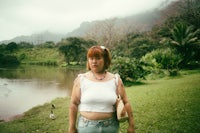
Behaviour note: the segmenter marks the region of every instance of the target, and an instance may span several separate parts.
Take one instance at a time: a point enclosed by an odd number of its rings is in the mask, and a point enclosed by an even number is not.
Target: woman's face
[[[96,73],[103,72],[104,72],[104,58],[101,56],[97,57],[89,57],[88,61],[89,63],[90,69],[94,72],[98,72]]]

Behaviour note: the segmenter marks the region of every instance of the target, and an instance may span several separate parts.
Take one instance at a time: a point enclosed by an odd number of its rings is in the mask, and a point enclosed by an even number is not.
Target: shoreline
[[[24,113],[20,114],[17,114],[13,116],[8,117],[6,118],[0,119],[0,123],[9,122],[23,117],[24,115]]]
[[[43,104],[39,104],[34,106],[31,108],[30,108],[27,110],[21,113],[13,115],[13,116],[2,118],[0,118],[0,123],[4,123],[9,122],[22,118],[26,115],[25,113],[30,111],[34,108],[40,106],[44,106],[46,104],[50,104],[54,101],[61,99],[65,99],[69,97],[67,96],[63,96],[65,97],[57,97],[53,99],[50,101],[44,102]]]
[[[34,106],[31,108],[30,108],[27,110],[21,113],[14,115],[13,115],[9,117],[4,118],[0,118],[0,124],[8,122],[12,122],[13,121],[24,117],[25,115],[26,117],[26,112],[28,112],[37,107],[43,107],[47,105],[51,105],[51,103],[55,103],[56,102],[60,100],[58,99],[66,99],[70,97],[67,96],[63,96],[65,97],[57,97],[55,98],[50,101],[44,102],[43,104],[39,104]]]
[[[24,115],[24,113],[20,114],[18,114],[10,117],[4,120],[6,122],[12,121],[23,117]]]

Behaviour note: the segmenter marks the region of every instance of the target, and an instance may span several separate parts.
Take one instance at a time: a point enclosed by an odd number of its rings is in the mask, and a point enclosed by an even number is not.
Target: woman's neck
[[[91,72],[93,76],[96,80],[101,80],[105,79],[107,71],[103,70],[105,71],[97,72],[95,72],[91,71]]]

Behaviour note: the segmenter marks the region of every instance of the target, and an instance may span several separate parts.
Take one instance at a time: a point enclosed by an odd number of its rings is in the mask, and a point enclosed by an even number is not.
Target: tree
[[[75,57],[75,53],[74,50],[75,52],[73,45],[69,44],[70,45],[63,45],[59,47],[59,51],[64,54],[65,58],[67,64],[70,65],[70,62],[74,60],[73,56],[74,57]]]
[[[200,49],[200,43],[198,38],[197,35],[200,31],[200,30],[194,30],[194,27],[192,26],[188,26],[184,23],[177,23],[171,31],[172,36],[171,40],[171,44],[173,48],[175,48],[177,52],[181,55],[183,59],[182,64],[183,65],[185,66],[186,65],[195,58],[194,58]]]
[[[21,41],[23,42],[18,43],[19,48],[26,49],[35,47],[34,46],[34,45],[28,42]]]
[[[37,45],[37,47],[44,48],[54,48],[55,47],[55,43],[52,41],[47,41],[41,44]]]
[[[198,0],[183,0],[183,2],[182,7],[180,12],[182,12],[182,15],[181,13],[180,18],[189,24],[194,26],[196,28],[200,28],[200,1]]]
[[[146,34],[148,33],[130,33],[122,40],[121,40],[115,48],[114,51],[114,55],[116,56],[120,56],[127,57],[131,58],[131,57],[139,59],[140,58],[146,54],[146,53],[150,52],[154,49],[158,48],[159,47],[155,41]],[[125,51],[127,52],[124,52]]]
[[[16,66],[20,64],[19,59],[18,61],[17,57],[9,55],[4,55],[0,53],[0,67],[2,67],[13,66],[11,67]]]
[[[18,48],[17,44],[14,42],[9,43],[6,47],[6,50],[12,52],[15,50],[19,49]]]
[[[112,18],[114,19],[108,19],[104,21],[97,21],[91,26],[89,32],[88,30],[86,38],[89,38],[94,40],[98,42],[99,45],[103,45],[109,48],[109,49],[113,49],[113,48],[116,43],[117,42],[123,37],[122,33],[122,29],[119,28],[119,26],[117,26],[117,23],[119,23],[117,18]]]
[[[60,40],[62,41],[58,43],[59,47],[59,51],[65,55],[65,57],[67,64],[70,64],[70,62],[76,61],[79,65],[81,61],[85,61],[86,59],[86,52],[87,48],[91,47],[92,45],[96,44],[96,42],[92,40],[85,40],[81,38],[74,37],[70,37],[62,40]]]

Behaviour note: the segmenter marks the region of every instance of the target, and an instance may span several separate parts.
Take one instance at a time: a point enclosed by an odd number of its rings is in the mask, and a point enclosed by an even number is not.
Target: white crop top
[[[115,112],[115,110],[114,106],[116,102],[117,97],[116,90],[116,78],[114,78],[108,81],[102,82],[98,82],[92,81],[86,78],[85,78],[83,74],[81,74],[80,83],[81,93],[81,97],[79,107],[79,111],[99,112]]]

